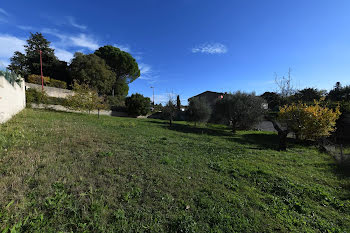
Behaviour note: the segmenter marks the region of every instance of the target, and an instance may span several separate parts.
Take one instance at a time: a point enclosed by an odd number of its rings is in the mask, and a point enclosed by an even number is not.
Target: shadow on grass
[[[258,132],[260,133],[250,133],[238,135],[231,135],[231,137],[227,137],[226,139],[230,141],[245,145],[248,145],[250,149],[256,149],[260,150],[267,149],[278,150],[279,141],[278,136],[277,134],[263,133]],[[288,146],[291,146],[291,139],[289,139],[288,142]]]
[[[174,122],[173,122],[171,127],[169,124],[170,123],[166,121],[162,121],[150,120],[148,122],[160,125],[161,126],[170,130],[171,130],[184,133],[199,134],[203,135],[205,134],[213,136],[226,136],[226,137],[231,135],[233,134],[223,128],[216,128],[212,126],[198,127],[197,127],[193,125],[185,124],[181,124]]]
[[[250,149],[255,149],[262,150],[267,149],[278,150],[279,140],[278,135],[274,133],[269,132],[265,133],[264,132],[248,133],[250,132],[244,133],[240,133],[238,130],[237,134],[233,134],[227,127],[220,127],[222,128],[212,126],[204,127],[198,127],[186,124],[173,123],[173,125],[169,127],[169,123],[164,121],[149,121],[149,122],[160,125],[165,128],[175,131],[185,133],[197,134],[201,134],[201,135],[205,134],[213,136],[219,136],[229,141],[238,143],[240,144],[249,146]],[[287,141],[289,149],[297,145],[294,138],[288,138]]]
[[[341,159],[340,155],[336,156],[333,155],[334,158],[336,162],[336,165],[334,171],[336,174],[342,177],[350,177],[350,156],[349,154],[345,154]],[[349,185],[349,190],[350,188],[350,183]]]

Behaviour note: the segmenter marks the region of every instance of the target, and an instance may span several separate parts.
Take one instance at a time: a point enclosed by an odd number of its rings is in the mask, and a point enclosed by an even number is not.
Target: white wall
[[[2,76],[0,76],[0,123],[3,123],[10,119],[13,116],[25,108],[26,104],[25,97],[25,84],[23,80],[20,86],[16,83],[15,82],[13,86]]]

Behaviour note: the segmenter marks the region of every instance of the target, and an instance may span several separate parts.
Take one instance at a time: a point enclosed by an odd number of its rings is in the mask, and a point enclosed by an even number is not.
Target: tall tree
[[[176,107],[177,105],[177,110],[180,111],[181,109],[181,104],[180,97],[181,96],[177,95],[177,103]]]
[[[28,68],[26,59],[26,55],[18,51],[15,51],[13,57],[10,58],[11,62],[11,63],[8,67],[8,69],[18,74],[22,77],[27,77],[28,73]]]
[[[58,60],[54,53],[54,49],[50,48],[51,41],[50,43],[42,34],[37,32],[38,33],[31,33],[30,37],[27,41],[27,45],[24,45],[26,54],[26,64],[31,74],[39,74],[41,73],[40,68],[40,55],[39,51],[43,51],[42,52],[43,71],[45,71],[45,76],[49,76],[52,77],[54,65]]]
[[[333,101],[349,101],[350,99],[350,86],[344,86],[344,87],[339,83],[341,82],[337,82],[333,89],[330,91],[327,97],[329,99]]]
[[[75,56],[71,63],[70,67],[72,78],[80,84],[86,84],[93,89],[97,89],[98,93],[103,94],[110,94],[114,81],[115,74],[110,67],[106,65],[105,61],[96,55],[92,54],[85,55],[81,53],[75,53]]]
[[[18,74],[27,79],[28,75],[33,74],[41,75],[40,64],[40,49],[42,52],[43,72],[45,76],[49,76],[49,77],[67,82],[69,84],[71,83],[70,76],[69,76],[67,63],[62,61],[58,60],[54,53],[54,49],[50,47],[50,43],[42,34],[37,32],[38,33],[31,33],[26,45],[24,45],[25,49],[25,54],[18,51],[16,51],[11,59],[11,63],[8,68]]]
[[[105,60],[106,64],[111,67],[115,74],[115,82],[112,88],[116,91],[119,90],[118,86],[123,85],[121,81],[127,84],[132,82],[137,79],[140,75],[140,70],[136,61],[130,54],[121,50],[120,49],[110,45],[108,45],[101,47],[95,51],[95,54]],[[118,95],[121,93],[115,93]]]
[[[325,91],[321,91],[315,88],[307,88],[300,90],[295,93],[294,98],[298,101],[307,102],[311,102],[315,100],[320,100],[323,95],[324,95]]]

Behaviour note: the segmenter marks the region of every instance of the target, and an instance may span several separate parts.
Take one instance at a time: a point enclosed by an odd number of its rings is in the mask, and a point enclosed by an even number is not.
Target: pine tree
[[[50,42],[46,39],[45,39],[41,33],[35,33],[34,35],[32,32],[30,37],[27,41],[27,45],[24,45],[26,54],[26,64],[31,74],[39,74],[41,73],[40,68],[40,49],[42,52],[43,71],[45,72],[45,76],[49,76],[51,77],[53,73],[53,69],[58,60],[54,54],[54,49],[50,48]]]

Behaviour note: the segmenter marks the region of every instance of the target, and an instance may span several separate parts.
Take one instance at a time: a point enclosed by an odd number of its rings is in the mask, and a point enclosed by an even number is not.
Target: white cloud
[[[3,59],[3,58],[7,59],[13,56],[13,53],[16,51],[24,52],[24,47],[23,47],[26,43],[26,41],[16,37],[10,35],[4,34],[0,34],[0,58]]]
[[[86,48],[90,50],[95,50],[99,48],[100,47],[97,41],[91,36],[82,33],[78,35],[70,35],[62,33],[55,29],[45,28],[41,30],[43,34],[44,33],[53,35],[60,39],[61,41],[54,43],[57,45],[64,48],[73,47],[79,47]]]
[[[68,62],[72,61],[71,60],[74,56],[74,54],[66,50],[58,48],[53,46],[53,47],[55,50],[55,55],[56,55],[58,59]]]
[[[140,63],[139,66],[139,68],[141,72],[141,76],[146,75],[150,75],[148,74],[152,73],[152,69],[151,66],[143,63]]]
[[[91,50],[95,50],[99,48],[99,46],[97,42],[93,39],[90,37],[85,35],[85,34],[81,34],[78,36],[74,36],[70,37],[70,39],[73,43],[75,45],[79,47],[83,47],[87,48]]]
[[[26,40],[10,35],[4,34],[0,34],[0,63],[1,63],[5,66],[9,65],[10,61],[9,60],[13,55],[15,51],[19,51],[23,53],[24,53],[24,45],[26,44]],[[56,46],[52,46],[55,50],[55,55],[61,60],[63,60],[69,62],[73,57],[73,53],[70,52],[64,49],[62,49]]]
[[[139,66],[140,72],[141,74],[139,78],[141,80],[145,80],[150,84],[152,84],[158,81],[159,75],[154,71],[150,65],[142,63],[140,63]]]
[[[87,28],[87,26],[85,25],[80,24],[76,23],[75,18],[71,16],[67,16],[66,18],[67,18],[69,24],[74,27],[82,30],[86,30]]]
[[[5,18],[8,17],[11,15],[4,10],[5,9],[0,8],[0,22],[6,23],[9,21]]]
[[[130,53],[131,51],[130,47],[128,45],[114,44],[113,45],[113,46],[118,48],[123,51]]]
[[[220,43],[206,43],[201,45],[194,47],[196,48],[192,48],[192,53],[198,53],[215,54],[222,54],[227,52],[228,51],[226,46]]]
[[[9,12],[8,14],[7,11],[3,10],[5,9],[0,8],[0,14],[2,14],[6,16],[9,16]]]
[[[17,25],[17,29],[18,28],[22,30],[31,31],[29,30],[33,30],[35,29],[31,26],[19,25]]]

